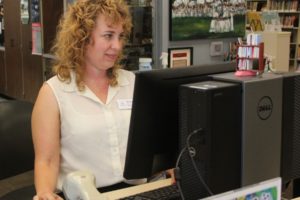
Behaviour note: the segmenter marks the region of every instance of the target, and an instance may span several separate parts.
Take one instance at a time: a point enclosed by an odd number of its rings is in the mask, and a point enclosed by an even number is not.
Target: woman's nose
[[[116,38],[113,40],[112,47],[114,49],[120,50],[122,48],[122,44],[123,46],[122,40],[118,39],[120,38]]]

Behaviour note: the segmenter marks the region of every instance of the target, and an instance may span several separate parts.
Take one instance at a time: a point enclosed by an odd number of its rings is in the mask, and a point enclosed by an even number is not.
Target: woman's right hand
[[[35,195],[33,198],[33,200],[63,200],[63,198],[62,198],[56,194],[54,193],[42,193],[44,194]]]

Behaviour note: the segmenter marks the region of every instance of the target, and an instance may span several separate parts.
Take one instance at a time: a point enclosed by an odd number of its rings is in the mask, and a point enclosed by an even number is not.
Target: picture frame
[[[177,48],[169,48],[168,51],[168,60],[169,68],[186,67],[193,65],[193,47],[181,47]]]
[[[245,17],[247,12],[246,0],[234,1],[232,2],[228,0],[215,0],[217,1],[209,0],[189,1],[169,0],[169,41],[179,41],[203,39],[229,38],[240,37],[244,37],[245,33],[245,29],[246,21]]]
[[[210,56],[219,56],[223,55],[223,42],[221,41],[217,41],[215,42],[211,42],[210,47]]]

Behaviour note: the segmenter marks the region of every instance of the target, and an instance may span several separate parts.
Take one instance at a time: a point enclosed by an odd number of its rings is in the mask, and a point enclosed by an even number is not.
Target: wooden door
[[[63,14],[63,0],[52,0],[50,1],[42,1],[43,19],[42,24],[43,22],[43,37],[44,49],[44,53],[48,54],[53,44],[53,40],[55,39],[56,31],[57,26],[60,18]]]
[[[33,55],[32,52],[32,40],[31,27],[31,23],[27,23],[29,24],[21,24],[21,32],[22,38],[21,42],[22,46],[21,53],[22,51],[22,62],[23,74],[24,82],[23,80],[24,88],[24,94],[23,98],[29,101],[34,102],[37,96],[39,90],[43,82],[43,75],[42,56],[40,55]]]
[[[21,55],[20,40],[21,36],[20,31],[20,0],[5,0],[4,3],[5,33],[4,31],[5,45],[5,62],[7,78],[7,95],[16,98],[23,98],[23,91],[24,93],[23,85],[22,66]]]
[[[1,94],[5,94],[6,90],[6,74],[4,60],[4,50],[0,50],[0,92]]]

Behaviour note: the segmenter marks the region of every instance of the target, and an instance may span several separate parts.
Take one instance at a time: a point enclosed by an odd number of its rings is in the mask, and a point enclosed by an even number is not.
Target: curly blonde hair
[[[112,25],[122,24],[125,36],[129,36],[132,26],[131,17],[128,5],[122,0],[77,0],[75,3],[69,6],[68,10],[61,19],[58,28],[57,34],[52,48],[52,52],[56,58],[53,69],[54,73],[58,76],[61,81],[70,82],[71,80],[71,71],[74,71],[76,75],[76,84],[80,91],[84,90],[83,77],[83,69],[85,50],[90,41],[91,34],[95,27],[97,17],[100,15],[104,15]],[[117,85],[117,75],[116,70],[121,67],[119,63],[122,56],[121,54],[118,60],[114,66],[107,71],[107,75],[110,81],[110,85],[113,86]]]

